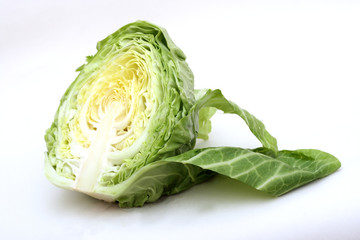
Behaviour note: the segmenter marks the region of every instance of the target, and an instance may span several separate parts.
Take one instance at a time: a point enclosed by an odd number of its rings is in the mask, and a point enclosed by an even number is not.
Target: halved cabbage
[[[146,202],[156,201],[161,195],[177,193],[205,180],[217,172],[242,181],[258,189],[274,195],[279,195],[317,178],[326,176],[341,166],[337,159],[328,154],[310,154],[316,151],[278,152],[276,140],[266,130],[263,124],[247,111],[225,99],[219,90],[205,90],[195,91],[193,85],[193,75],[185,61],[185,55],[172,41],[164,29],[144,21],[138,21],[125,26],[98,43],[96,55],[87,57],[87,63],[77,69],[80,73],[76,79],[67,90],[62,98],[53,123],[46,133],[45,138],[48,150],[45,155],[45,172],[48,179],[57,186],[81,192],[106,201],[118,201],[121,206],[141,206]],[[263,145],[262,149],[248,150],[237,148],[214,148],[188,151],[194,148],[197,136],[206,140],[211,129],[210,119],[216,109],[239,115]]]

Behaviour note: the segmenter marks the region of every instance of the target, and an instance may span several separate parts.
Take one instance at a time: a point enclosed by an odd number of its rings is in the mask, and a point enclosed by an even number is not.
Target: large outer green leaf
[[[213,171],[245,183],[257,189],[268,193],[275,196],[279,196],[293,189],[301,186],[309,182],[326,176],[337,170],[341,165],[337,158],[327,153],[313,149],[303,149],[292,151],[285,150],[278,152],[277,156],[273,155],[271,151],[263,148],[252,150],[230,147],[219,147],[215,148],[195,149],[180,155],[166,159],[165,161],[172,162],[180,162],[186,164],[191,164],[209,170]]]
[[[328,153],[313,149],[303,149],[292,151],[284,150],[278,152],[277,157],[270,149],[260,148],[252,150],[233,147],[213,147],[215,148],[194,149],[182,154],[155,162],[144,167],[120,186],[114,186],[113,191],[116,199],[121,207],[128,207],[141,206],[147,202],[154,202],[163,195],[173,194],[187,189],[207,179],[216,173],[238,180],[251,186],[259,190],[270,194],[274,196],[279,196],[301,186],[317,179],[322,178],[336,171],[341,165],[337,158]]]

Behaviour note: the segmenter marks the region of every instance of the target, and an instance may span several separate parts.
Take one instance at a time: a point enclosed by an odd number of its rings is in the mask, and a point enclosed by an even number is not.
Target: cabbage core
[[[98,181],[102,172],[109,164],[108,160],[109,154],[116,152],[118,153],[130,147],[140,136],[146,128],[150,118],[152,110],[152,103],[150,75],[145,60],[145,55],[135,48],[130,48],[127,52],[113,59],[104,65],[100,71],[96,71],[79,91],[73,93],[69,99],[76,98],[76,104],[77,108],[73,117],[66,123],[65,130],[69,132],[68,138],[63,141],[64,149],[69,151],[63,151],[65,155],[70,155],[72,159],[78,159],[77,168],[72,169],[75,176],[74,188],[79,191],[86,192],[90,192]],[[122,159],[117,159],[118,163]]]

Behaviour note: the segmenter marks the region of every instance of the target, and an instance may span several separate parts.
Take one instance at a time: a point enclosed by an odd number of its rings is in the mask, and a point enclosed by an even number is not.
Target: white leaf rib
[[[282,166],[281,166],[272,177],[269,178],[263,183],[259,186],[255,187],[260,190],[261,190],[271,182],[277,179],[283,178],[285,177],[294,175],[301,172],[302,173],[308,174],[312,172],[301,170],[299,170],[292,172],[280,175],[277,175],[280,170],[281,167],[282,169]]]
[[[237,178],[247,174],[251,172],[252,171],[257,170],[258,166],[259,168],[260,166],[265,164],[269,162],[264,161],[260,163],[256,165],[255,165],[249,169],[245,171],[240,173],[240,174],[234,176],[231,178]]]
[[[251,155],[255,154],[250,152],[248,153],[246,153],[239,156],[235,158],[225,161],[212,163],[212,164],[203,165],[200,167],[210,169],[220,166],[224,165],[228,165],[231,166],[231,164],[235,162],[240,161],[250,155]]]

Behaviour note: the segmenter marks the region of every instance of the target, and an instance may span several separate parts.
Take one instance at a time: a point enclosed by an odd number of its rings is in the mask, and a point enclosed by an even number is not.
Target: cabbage
[[[217,173],[239,180],[271,195],[278,196],[309,182],[328,175],[340,167],[340,162],[330,154],[314,150],[278,151],[276,139],[270,135],[261,121],[223,96],[220,90],[194,90],[193,75],[185,60],[185,55],[171,40],[165,29],[144,21],[138,21],[126,25],[97,44],[97,54],[87,57],[87,63],[78,68],[79,75],[66,91],[61,100],[51,127],[46,131],[45,176],[54,184],[59,187],[80,192],[105,201],[117,201],[121,207],[141,206],[145,203],[156,201],[159,197],[180,192],[211,177]],[[194,149],[197,138],[207,139],[211,129],[210,119],[217,109],[237,115],[245,121],[250,130],[262,144],[261,148],[251,150],[239,148],[225,147]]]

